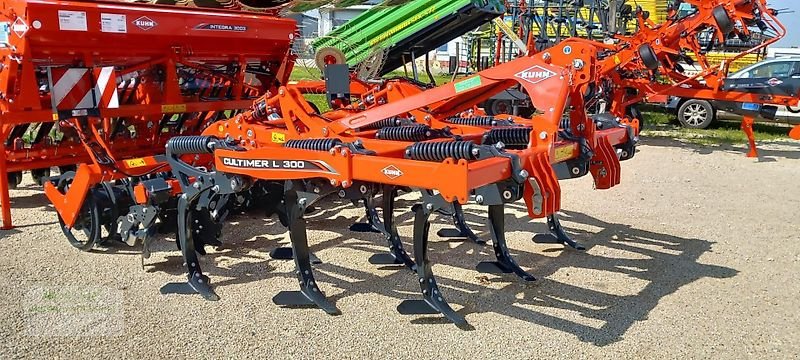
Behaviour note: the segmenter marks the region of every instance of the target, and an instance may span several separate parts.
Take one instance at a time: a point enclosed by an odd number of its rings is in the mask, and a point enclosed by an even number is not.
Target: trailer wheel
[[[723,6],[718,6],[713,9],[712,13],[714,17],[718,27],[722,33],[726,36],[736,29],[735,28],[734,24],[727,12]]]
[[[504,115],[511,114],[513,110],[513,106],[510,100],[495,99],[491,99],[486,102],[484,109],[487,115],[491,116]]]
[[[710,101],[691,99],[684,102],[678,109],[678,120],[684,127],[694,129],[706,129],[713,123],[716,117],[716,112]]]
[[[88,251],[92,249],[99,239],[101,234],[100,223],[100,212],[91,193],[86,198],[73,227],[71,228],[67,227],[63,219],[59,213],[58,218],[62,231],[71,245],[76,248],[82,251]],[[67,192],[75,174],[74,172],[67,172],[60,177],[58,187],[57,187],[62,194]]]

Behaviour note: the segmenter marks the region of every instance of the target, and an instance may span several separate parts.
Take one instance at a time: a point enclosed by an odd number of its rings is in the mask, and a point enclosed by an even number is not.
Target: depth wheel
[[[100,212],[90,192],[87,196],[72,228],[68,227],[59,213],[58,218],[62,231],[71,245],[76,248],[82,251],[88,251],[92,249],[98,241],[101,235]],[[59,190],[63,193],[67,192],[74,177],[74,173],[68,172],[63,175],[59,181]]]

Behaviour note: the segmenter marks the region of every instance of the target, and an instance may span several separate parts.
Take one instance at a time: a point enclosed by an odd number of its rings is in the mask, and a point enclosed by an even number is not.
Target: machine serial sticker
[[[286,135],[282,133],[274,132],[271,135],[272,141],[273,143],[277,143],[282,144],[286,142]]]
[[[137,158],[139,159],[135,159],[125,160],[127,167],[132,168],[142,167],[147,165],[145,160],[142,158]]]
[[[101,13],[101,31],[107,33],[127,33],[127,22],[126,15],[118,14],[113,14]]]
[[[63,31],[88,31],[87,21],[87,17],[86,12],[78,11],[74,11],[58,10],[59,25],[59,29]]]
[[[480,76],[476,76],[456,83],[454,85],[456,93],[460,93],[481,86],[482,82]]]
[[[555,149],[555,154],[554,158],[555,162],[561,162],[569,159],[572,158],[574,151],[575,145],[568,145],[570,146],[565,146],[559,147]]]

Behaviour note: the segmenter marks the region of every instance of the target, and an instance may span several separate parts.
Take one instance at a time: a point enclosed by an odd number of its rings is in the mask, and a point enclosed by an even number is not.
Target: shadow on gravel
[[[495,313],[514,319],[536,324],[572,334],[582,341],[602,346],[620,341],[636,322],[645,320],[661,299],[698,280],[706,278],[724,279],[737,275],[738,270],[699,263],[698,259],[712,248],[713,243],[700,239],[681,238],[624,225],[608,223],[578,212],[564,211],[562,218],[567,231],[587,248],[586,252],[567,250],[556,244],[540,253],[513,251],[515,259],[539,279],[528,284],[511,275],[484,275],[473,270],[479,261],[494,260],[492,245],[481,246],[471,242],[437,238],[432,230],[429,255],[433,264],[469,270],[458,272],[461,280],[439,275],[437,279],[446,299],[470,321],[470,314]],[[225,245],[202,258],[203,269],[224,298],[224,286],[258,281],[275,277],[294,278],[293,272],[275,272],[275,261],[268,257],[269,250],[288,244],[286,229],[276,220],[251,215],[234,216],[223,230]],[[402,267],[379,267],[367,264],[368,268],[328,262],[321,256],[323,263],[314,266],[316,278],[333,303],[348,297],[368,293],[375,293],[397,300],[372,304],[376,307],[394,307],[405,299],[421,299],[416,274]],[[381,234],[351,232],[346,227],[364,217],[340,215],[340,211],[353,204],[337,201],[327,201],[320,204],[320,209],[307,215],[309,232],[326,231],[326,240],[312,242],[311,251],[347,249],[363,252],[364,264],[369,255],[386,251],[386,241]],[[185,277],[185,269],[174,242],[161,238],[154,242],[153,252],[174,252],[158,262],[145,262],[145,270]],[[536,231],[547,231],[542,221],[531,223],[522,204],[511,204],[506,207],[516,209],[521,216],[506,216],[506,231],[526,234],[508,239],[512,248],[515,242],[530,240]],[[394,214],[408,252],[412,250],[409,225],[414,221],[409,208],[415,201],[400,200]],[[486,215],[483,209],[468,208],[464,211],[468,222],[483,239],[490,240],[483,225]],[[441,315],[408,317],[412,326],[443,326]],[[110,253],[138,254],[140,249],[121,244],[109,249]],[[569,226],[575,223],[601,229],[596,232],[578,231]],[[571,273],[583,278],[583,282],[566,282],[556,281]],[[448,216],[433,216],[432,223],[451,224]],[[586,282],[587,274],[599,276],[595,281]],[[269,289],[273,293],[297,288]],[[611,281],[611,277],[622,280],[622,286]],[[441,274],[443,267],[437,266],[434,271]],[[464,282],[464,276],[474,278]],[[318,316],[326,316],[321,310]]]
[[[744,157],[746,156],[749,150],[746,145],[735,145],[725,144],[709,146],[679,141],[673,139],[658,137],[642,137],[642,144],[645,145],[659,147],[668,147],[689,149],[698,154],[703,155],[709,155],[716,152],[732,153],[739,154]],[[764,149],[763,146],[759,146],[758,151],[759,155],[758,162],[773,162],[782,159],[800,159],[800,143],[795,141],[790,141],[772,141],[767,144],[771,144],[789,147],[792,150],[776,150]],[[764,145],[762,142],[757,145]]]
[[[12,195],[10,199],[11,201],[11,208],[16,209],[23,209],[48,208],[52,207],[50,202],[44,194],[44,193],[40,191],[36,193],[24,196]],[[34,189],[39,191],[40,189]]]
[[[519,263],[533,268],[529,271],[540,280],[527,284],[512,275],[499,276],[475,274],[481,285],[439,276],[438,281],[445,297],[462,314],[495,313],[573,334],[582,341],[602,346],[622,340],[625,334],[636,322],[645,320],[662,298],[697,280],[705,278],[731,278],[739,272],[734,269],[698,263],[700,256],[711,250],[713,243],[705,240],[682,238],[603,221],[577,212],[564,212],[562,219],[572,236],[587,247],[587,252],[579,252],[554,245],[547,252],[562,252],[556,257],[518,251],[514,254]],[[401,267],[365,271],[329,263],[315,266],[318,281],[325,283],[322,291],[331,286],[344,290],[331,298],[332,302],[361,293],[376,293],[398,299],[397,303],[374,306],[395,306],[402,300],[420,298],[415,274]],[[483,247],[469,242],[458,243],[432,237],[430,256],[433,263],[472,270],[480,260],[493,260],[491,245]],[[370,252],[382,252],[383,238],[376,233],[372,242],[362,234],[344,234],[340,237],[316,245],[315,248],[344,247]],[[591,283],[591,289],[548,279],[559,270],[574,273],[590,271],[601,276]],[[532,234],[535,226],[524,218],[515,219],[508,216],[506,232],[518,231]],[[448,323],[435,316],[411,318],[411,323],[419,326]],[[634,294],[618,295],[611,287],[609,277],[624,277],[626,286],[622,291]],[[596,233],[569,230],[569,222],[583,224],[603,229]],[[471,223],[479,222],[484,215],[468,209],[467,216]],[[625,258],[603,255],[607,253],[626,252]],[[319,223],[309,222],[309,230],[331,227],[319,227]],[[486,288],[490,284],[503,286],[500,290]],[[489,234],[480,233],[485,239]]]

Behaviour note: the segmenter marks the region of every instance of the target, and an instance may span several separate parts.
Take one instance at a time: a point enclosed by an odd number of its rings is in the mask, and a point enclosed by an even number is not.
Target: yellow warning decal
[[[162,105],[162,112],[165,113],[181,113],[186,112],[187,108],[187,104],[174,104],[170,105]]]
[[[272,140],[273,143],[277,143],[281,144],[286,142],[286,135],[282,133],[274,132],[273,132],[271,136]]]
[[[225,127],[221,124],[219,125],[218,126],[218,131],[219,133],[223,133],[225,131]]]
[[[139,158],[135,159],[125,160],[127,167],[132,168],[142,167],[147,165],[145,159],[141,158]]]
[[[555,150],[555,162],[561,162],[567,160],[568,160],[573,157],[574,149],[575,149],[575,145],[569,145],[567,146],[557,147]]]

